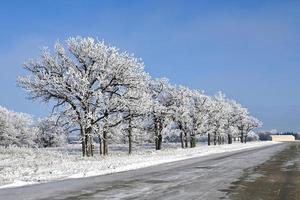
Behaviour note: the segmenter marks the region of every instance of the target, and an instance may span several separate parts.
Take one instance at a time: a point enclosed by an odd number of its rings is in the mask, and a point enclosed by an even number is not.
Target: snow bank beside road
[[[75,154],[70,154],[61,150],[47,149],[6,148],[0,148],[0,184],[0,188],[15,187],[28,184],[39,183],[55,180],[59,180],[69,178],[77,178],[107,174],[136,169],[164,163],[182,160],[190,158],[214,154],[218,153],[235,151],[239,150],[271,145],[278,144],[275,142],[252,142],[245,144],[235,143],[231,145],[209,146],[199,145],[201,146],[191,149],[171,148],[160,151],[145,149],[141,149],[132,155],[127,155],[123,152],[112,152],[112,155],[105,157],[96,156],[92,158],[83,158]]]

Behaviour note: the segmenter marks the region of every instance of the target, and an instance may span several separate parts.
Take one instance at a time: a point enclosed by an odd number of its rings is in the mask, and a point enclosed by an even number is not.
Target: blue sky
[[[219,1],[215,0],[205,1],[170,1],[85,1],[73,0],[57,1],[53,0],[35,1],[12,1],[0,2],[0,65],[1,69],[0,78],[0,105],[16,111],[26,112],[38,117],[47,115],[50,110],[49,106],[28,100],[24,91],[16,86],[16,76],[24,74],[22,63],[30,58],[37,58],[43,45],[51,47],[58,40],[63,41],[70,36],[91,36],[103,39],[108,43],[133,53],[144,60],[148,72],[154,77],[168,77],[172,83],[205,90],[207,94],[213,94],[219,91],[225,92],[228,97],[236,99],[249,109],[252,114],[264,122],[264,129],[271,129],[300,131],[300,5],[300,1],[263,1],[259,0]]]

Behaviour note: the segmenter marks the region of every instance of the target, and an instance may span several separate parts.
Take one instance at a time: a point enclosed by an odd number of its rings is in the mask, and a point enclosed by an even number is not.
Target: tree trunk
[[[187,134],[188,133],[184,132],[184,138],[185,144],[185,148],[188,148],[188,139]]]
[[[162,138],[161,134],[158,134],[155,139],[155,142],[156,150],[161,150],[162,142]]]
[[[161,150],[161,139],[162,137],[159,130],[159,123],[157,119],[155,121],[155,128],[154,126],[155,132],[155,146],[156,150]]]
[[[241,133],[240,138],[240,142],[243,143],[244,143],[244,133],[242,128],[241,130],[241,131],[240,135]]]
[[[228,138],[228,144],[232,144],[232,136],[229,134],[227,134]]]
[[[107,132],[105,129],[103,132],[103,155],[108,155],[108,147],[107,136]]]
[[[102,144],[102,140],[100,135],[98,135],[99,143],[99,151],[100,155],[103,155]]]
[[[155,136],[155,148],[157,151],[159,147],[158,140],[158,135],[156,131]]]
[[[128,136],[128,140],[129,144],[128,153],[131,154],[132,152],[132,138],[131,133],[129,133]],[[130,132],[132,131],[128,131]]]
[[[131,119],[130,117],[128,124],[129,122],[128,133],[128,141],[129,145],[128,152],[130,155],[132,152],[132,130],[131,123]]]
[[[93,139],[91,135],[87,136],[89,137],[89,148],[90,156],[93,156]]]
[[[209,132],[208,134],[208,146],[212,145],[211,144],[211,136]]]
[[[182,130],[180,134],[181,143],[181,147],[184,148],[184,140]]]
[[[85,148],[86,156],[89,157],[90,157],[89,148],[88,143],[89,145],[88,137],[89,136],[85,135]]]
[[[84,152],[83,154],[88,157],[93,156],[92,138],[91,133],[91,128],[86,128],[88,129],[83,129],[84,132],[81,134],[84,134],[84,145],[83,143]]]
[[[87,156],[86,155],[86,151],[85,140],[83,136],[82,141],[82,149],[83,157]]]
[[[240,140],[241,143],[244,143],[244,137],[245,136],[241,135]]]
[[[86,153],[87,157],[93,156],[92,155],[92,149],[91,140],[91,136],[88,134],[86,134]]]
[[[82,152],[84,158],[86,155],[86,139],[84,130],[81,126],[80,132],[82,140]]]
[[[214,134],[214,139],[213,137],[214,145],[217,145],[217,136],[215,132]]]
[[[103,138],[102,137],[103,144],[102,142],[103,146],[103,155],[108,155],[108,135],[106,134],[108,134],[107,130],[108,132],[108,127],[107,123],[108,117],[108,111],[105,111],[104,115],[105,123],[103,129],[103,136],[102,134]]]
[[[93,158],[94,154],[95,147],[93,143],[91,146],[91,155]]]
[[[161,150],[162,148],[162,136],[160,133],[157,138],[157,149],[155,150]]]
[[[192,148],[196,147],[196,139],[194,134],[192,134],[190,140],[190,147]]]
[[[218,145],[221,145],[222,141],[220,140],[222,139],[221,136],[217,136],[217,139]]]

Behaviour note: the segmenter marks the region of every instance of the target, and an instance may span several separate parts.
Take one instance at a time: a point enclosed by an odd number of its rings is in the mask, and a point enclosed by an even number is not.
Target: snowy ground
[[[252,148],[276,144],[275,142],[253,142],[245,144],[236,143],[231,145],[212,146],[200,145],[192,149],[182,149],[177,145],[168,145],[167,149],[160,151],[156,151],[149,148],[138,148],[139,150],[130,155],[126,154],[124,146],[116,146],[111,149],[111,155],[107,157],[101,157],[97,155],[92,158],[82,158],[80,152],[80,146],[76,145],[70,145],[66,148],[35,149],[15,148],[7,148],[9,149],[0,148],[0,188],[15,187],[30,184],[40,183],[54,180],[58,180],[70,178],[76,178],[107,174],[135,169],[164,163],[182,160],[190,158],[225,152],[235,151],[243,149]]]

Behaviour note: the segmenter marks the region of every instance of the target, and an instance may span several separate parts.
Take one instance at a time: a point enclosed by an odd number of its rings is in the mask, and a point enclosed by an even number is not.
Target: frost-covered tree
[[[149,81],[147,77],[140,76],[141,80],[136,84],[131,86],[130,90],[127,91],[124,95],[122,99],[122,109],[123,127],[125,132],[128,139],[129,148],[128,149],[130,155],[132,151],[132,146],[133,138],[137,138],[139,134],[143,128],[143,119],[150,111],[152,103],[152,100],[149,93],[148,92],[148,83]]]
[[[8,147],[10,146],[27,147],[31,147],[35,146],[35,145],[34,141],[36,137],[35,133],[32,129],[31,127],[32,123],[32,119],[30,115],[27,114],[14,112],[7,109],[1,106],[0,107],[0,146]]]
[[[193,123],[191,115],[191,113],[194,108],[191,103],[192,99],[192,93],[188,88],[181,86],[177,87],[174,87],[172,91],[173,91],[172,96],[173,94],[174,103],[172,107],[172,119],[175,124],[177,129],[180,130],[181,146],[183,148],[187,148],[188,146],[188,142],[190,137],[190,133],[191,133],[193,128],[192,123]]]
[[[232,143],[232,139],[234,136],[234,138],[238,137],[238,133],[239,133],[237,125],[238,125],[238,121],[240,120],[242,116],[248,115],[248,111],[240,104],[233,100],[226,99],[227,103],[227,118],[226,122],[225,129],[228,139],[228,143],[230,144]]]
[[[133,142],[141,141],[145,134],[143,131],[144,127],[144,119],[150,111],[150,107],[152,104],[152,100],[150,95],[148,91],[149,77],[146,73],[136,76],[135,84],[128,85],[128,86],[119,97],[117,104],[117,108],[118,112],[108,118],[107,122],[103,123],[102,126],[107,126],[112,134],[111,138],[115,141],[122,141],[128,143],[128,151],[130,155],[132,152],[132,148]]]
[[[208,132],[209,128],[208,123],[209,111],[210,113],[211,100],[208,96],[203,94],[202,92],[196,90],[192,92],[191,103],[191,109],[189,113],[189,115],[192,121],[190,144],[191,148],[196,146],[196,139],[197,135],[201,135],[201,136],[205,135]]]
[[[99,138],[100,144],[100,152],[107,156],[108,152],[108,141],[112,138],[117,138],[127,133],[129,146],[129,154],[132,150],[132,139],[133,129],[138,127],[134,125],[134,121],[138,118],[141,117],[147,113],[149,109],[149,104],[150,98],[147,92],[148,87],[149,75],[143,71],[143,66],[132,68],[127,68],[127,74],[123,73],[123,78],[120,74],[119,81],[123,83],[123,85],[117,86],[110,92],[108,92],[102,97],[101,112],[105,115],[97,124],[99,130],[97,134]],[[115,72],[118,74],[119,72]]]
[[[32,99],[40,99],[46,103],[52,100],[57,102],[55,108],[59,109],[69,116],[76,116],[71,118],[79,127],[82,139],[83,156],[92,156],[92,135],[101,131],[101,136],[103,141],[105,153],[107,153],[108,127],[107,123],[109,115],[115,115],[120,111],[118,102],[122,96],[132,85],[136,84],[137,77],[144,76],[144,65],[140,60],[125,52],[121,52],[116,48],[105,44],[104,42],[96,41],[92,38],[72,37],[67,40],[66,47],[59,43],[56,44],[53,54],[46,48],[39,59],[30,61],[25,64],[25,68],[29,73],[29,75],[18,78],[19,85],[28,91]]]
[[[248,141],[259,141],[259,135],[253,131],[251,131],[248,133],[247,140]]]
[[[237,126],[240,132],[240,140],[242,143],[246,143],[249,132],[256,128],[260,127],[262,126],[262,122],[261,122],[257,119],[253,117],[248,115],[245,115],[241,117],[237,124]]]
[[[208,96],[199,91],[180,86],[173,86],[165,79],[150,80],[149,76],[144,70],[144,63],[127,52],[120,52],[117,48],[107,45],[103,42],[88,38],[76,37],[67,39],[66,45],[57,42],[53,51],[45,49],[39,59],[29,61],[24,65],[29,74],[19,78],[18,82],[21,87],[28,91],[30,97],[34,100],[38,99],[47,102],[55,102],[54,111],[66,119],[68,126],[81,133],[83,156],[93,156],[93,136],[98,135],[100,154],[108,155],[108,144],[114,141],[128,141],[129,154],[132,150],[132,143],[138,140],[154,140],[156,150],[161,149],[163,139],[175,133],[180,135],[182,147],[195,147],[197,135],[207,135],[209,146],[211,135],[215,144],[224,143],[227,136],[228,143],[232,143],[232,137],[240,137],[242,142],[246,140],[248,133],[261,124],[258,120],[249,115],[248,111],[235,101],[228,99],[221,93],[213,97]],[[50,119],[38,122],[38,128],[43,134],[42,138],[50,132],[57,137],[62,130],[56,128]],[[0,115],[0,134],[4,141],[14,140],[11,124],[6,122],[6,118]],[[62,139],[60,139],[49,146],[52,146]],[[21,130],[20,126],[13,128]],[[20,119],[24,126],[25,121]],[[52,139],[46,138],[46,140],[54,141]]]
[[[35,141],[39,147],[57,147],[62,146],[67,143],[67,139],[68,131],[67,129],[62,122],[61,122],[55,117],[52,116],[41,119],[39,119],[34,125],[36,132],[37,137]]]
[[[209,127],[210,125],[208,136],[208,144],[210,145],[210,137],[212,134],[214,146],[218,143],[220,144],[225,142],[225,138],[226,126],[228,120],[229,114],[228,116],[229,111],[229,107],[226,101],[225,96],[223,93],[220,92],[212,98],[212,105],[210,109],[211,109],[209,117]]]
[[[158,79],[154,80],[149,81],[149,93],[151,97],[151,100],[150,111],[148,114],[146,122],[146,127],[150,133],[154,133],[155,146],[156,150],[160,150],[162,145],[164,129],[168,126],[170,122],[171,112],[171,107],[173,106],[174,100],[172,94],[172,87],[167,79]]]

